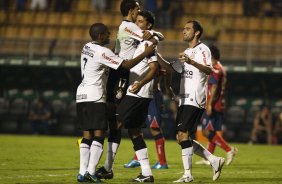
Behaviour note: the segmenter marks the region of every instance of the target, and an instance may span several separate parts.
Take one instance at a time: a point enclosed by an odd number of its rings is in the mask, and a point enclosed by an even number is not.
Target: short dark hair
[[[108,29],[106,25],[102,23],[96,23],[92,25],[91,26],[89,30],[90,38],[91,36],[92,40],[97,40],[98,36],[101,34],[102,34],[108,30]]]
[[[120,10],[122,14],[122,16],[127,16],[129,12],[130,9],[135,9],[133,8],[137,7],[137,1],[133,0],[123,0],[120,5]]]
[[[145,11],[141,11],[137,14],[144,17],[144,19],[145,17],[147,21],[152,24],[151,29],[153,27],[155,22],[155,18],[154,14],[150,11],[144,10]]]
[[[214,45],[210,45],[212,46],[209,46],[209,48],[211,52],[212,57],[217,60],[221,59],[220,58],[220,52],[218,48]]]
[[[198,36],[199,39],[203,33],[203,28],[200,23],[199,21],[194,20],[190,20],[186,23],[192,23],[193,25],[194,32],[195,31],[199,31],[200,32]]]

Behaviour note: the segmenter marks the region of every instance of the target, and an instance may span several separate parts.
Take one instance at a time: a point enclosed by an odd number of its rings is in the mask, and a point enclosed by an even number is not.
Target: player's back
[[[126,20],[123,20],[120,26],[119,25],[118,35],[117,33],[116,47],[115,52],[121,57],[125,59],[132,59],[135,51],[139,43],[139,42],[143,40],[142,36],[143,36],[142,30],[134,23]]]
[[[142,41],[142,35],[143,35],[142,31],[135,23],[125,20],[124,19],[119,27],[119,28],[116,41],[115,49],[115,53],[119,55],[121,58],[128,59],[132,59],[136,49],[140,41]],[[117,90],[122,88],[123,89],[125,95],[125,90],[126,90],[128,86],[129,76],[129,70],[120,67],[118,70],[110,70],[107,87],[107,98],[108,102],[114,103],[119,103],[121,99],[121,98],[117,99],[116,94]],[[124,82],[124,86],[123,88],[123,84]]]

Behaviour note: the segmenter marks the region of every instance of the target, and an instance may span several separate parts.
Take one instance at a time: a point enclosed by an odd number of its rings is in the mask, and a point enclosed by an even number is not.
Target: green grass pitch
[[[0,135],[0,184],[6,184],[10,183],[19,184],[43,183],[45,184],[58,183],[76,183],[76,177],[79,165],[79,150],[76,144],[76,137],[56,137],[32,136]],[[247,184],[259,184],[282,183],[282,146],[253,145],[239,144],[232,144],[238,147],[239,152],[231,166],[224,166],[222,172],[221,176],[217,182],[212,181],[212,172],[210,166],[197,165],[193,164],[193,171],[194,181],[191,183],[199,183],[203,184],[210,183],[229,183],[234,184],[238,183]],[[174,141],[166,141],[166,151],[169,167],[167,170],[153,170],[155,182],[160,184],[167,183],[171,183],[182,175],[183,171],[180,146]],[[140,168],[128,169],[123,168],[123,164],[128,162],[133,155],[133,150],[131,141],[127,139],[123,139],[116,158],[114,169],[114,179],[110,180],[106,180],[106,183],[130,183],[129,180],[137,176],[140,172]],[[146,140],[149,151],[150,164],[152,165],[158,160],[155,151],[154,141]],[[225,153],[217,148],[215,153],[225,157]],[[193,162],[199,160],[198,156],[194,155]],[[99,163],[104,163],[104,155]],[[105,149],[107,144],[105,140]]]

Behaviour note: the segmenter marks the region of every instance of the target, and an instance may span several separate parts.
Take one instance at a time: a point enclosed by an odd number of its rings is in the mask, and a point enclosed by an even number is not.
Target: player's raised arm
[[[155,45],[151,44],[150,46],[146,45],[145,48],[144,52],[139,55],[138,56],[134,58],[129,60],[124,60],[126,61],[122,62],[121,67],[128,69],[129,69],[133,67],[141,61],[146,57],[153,53],[154,51],[155,53]]]
[[[170,62],[166,61],[161,55],[161,54],[158,53],[158,63],[159,63],[161,67],[170,72],[173,72],[173,69],[171,65],[170,66]]]
[[[182,56],[184,57],[179,58],[179,60],[188,64],[192,65],[197,68],[201,71],[205,73],[206,75],[210,75],[212,72],[212,67],[209,67],[211,66],[201,64],[195,61],[188,56],[186,55]]]
[[[158,63],[156,62],[152,62],[148,64],[150,65],[149,66],[150,70],[149,71],[142,80],[138,81],[137,81],[133,84],[132,85],[130,89],[129,88],[129,92],[134,93],[136,94],[142,87],[153,79],[158,69]]]

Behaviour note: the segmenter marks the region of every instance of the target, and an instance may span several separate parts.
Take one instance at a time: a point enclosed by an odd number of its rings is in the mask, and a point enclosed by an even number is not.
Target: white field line
[[[275,173],[272,171],[243,171],[243,172],[239,170],[237,171],[226,171],[222,170],[222,173],[225,174],[242,174],[242,173],[246,174],[244,173],[249,174],[266,174]],[[196,174],[202,173],[204,172],[194,171],[192,172],[194,173],[198,173]],[[175,174],[183,174],[183,172],[178,172]],[[276,173],[281,173],[281,171],[277,171]],[[167,173],[162,173],[165,174]]]
[[[44,175],[22,175],[12,176],[0,177],[0,180],[7,179],[23,178],[32,178],[47,177],[59,177],[66,176],[70,176],[70,174],[46,174]]]
[[[47,174],[43,175],[24,175],[10,176],[0,177],[0,180],[7,179],[25,178],[31,178],[48,177],[58,177],[69,176],[72,174]],[[244,171],[244,174],[273,174],[273,172],[269,171]],[[175,174],[180,175],[184,173],[182,172],[178,172],[174,173],[167,171],[161,171],[163,172],[158,172],[158,174],[162,174],[160,175],[167,174],[173,175]],[[222,171],[223,174],[228,174],[232,175],[237,174],[242,174],[242,172],[240,171]],[[204,172],[201,172],[193,171],[194,174],[200,174]],[[122,173],[116,173],[116,176],[123,175]],[[277,171],[277,173],[281,173],[281,171]]]

